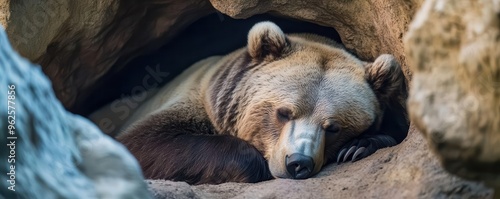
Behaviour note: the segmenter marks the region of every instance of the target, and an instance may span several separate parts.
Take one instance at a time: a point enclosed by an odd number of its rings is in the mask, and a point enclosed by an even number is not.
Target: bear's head
[[[342,46],[329,39],[312,34],[292,35],[285,35],[278,26],[270,22],[262,22],[255,25],[249,32],[245,58],[248,62],[239,76],[239,84],[234,99],[239,100],[238,109],[228,109],[227,111],[237,110],[238,114],[232,119],[237,136],[249,142],[261,152],[267,160],[272,176],[282,178],[307,178],[318,172],[325,164],[334,161],[340,148],[348,141],[365,133],[383,131],[406,131],[407,119],[403,101],[406,96],[405,79],[399,65],[391,55],[381,55],[373,63],[363,62],[344,50]],[[398,142],[404,139],[405,133],[404,137],[398,138]]]

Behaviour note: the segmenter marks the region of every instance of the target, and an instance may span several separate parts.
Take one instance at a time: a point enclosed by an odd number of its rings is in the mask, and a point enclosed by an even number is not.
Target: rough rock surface
[[[215,8],[223,13],[235,18],[245,18],[257,14],[269,12],[284,16],[311,22],[330,27],[334,27],[338,32],[344,44],[350,51],[354,52],[361,58],[367,60],[372,60],[382,54],[386,53],[393,54],[402,64],[408,78],[411,74],[405,63],[404,52],[402,42],[402,37],[406,30],[407,25],[410,21],[416,10],[420,6],[421,0],[411,0],[407,1],[393,0],[381,0],[351,1],[339,0],[335,1],[321,0],[301,0],[297,1],[275,0],[209,0]]]
[[[303,180],[279,179],[252,184],[227,183],[219,185],[208,185],[190,186],[184,182],[176,182],[157,180],[148,180],[149,186],[155,198],[161,199],[168,198],[292,198],[300,199],[305,198],[492,198],[492,190],[480,184],[463,180],[449,174],[441,168],[438,161],[429,150],[421,134],[412,129],[406,140],[401,144],[394,147],[381,150],[363,160],[357,162],[338,165],[334,164],[327,167],[314,178]]]
[[[40,67],[19,56],[12,48],[2,27],[0,27],[0,83],[0,116],[0,144],[2,148],[0,152],[0,198],[42,198],[46,199],[55,198],[72,198],[76,199],[101,198],[117,199],[128,198],[150,198],[138,163],[128,151],[114,140],[104,134],[92,123],[88,119],[67,112],[55,96],[49,80],[42,72]]]
[[[0,24],[5,26],[7,23],[7,19],[8,19],[10,14],[9,9],[9,0],[0,0]]]
[[[53,82],[53,86],[57,96],[66,107],[70,108],[77,103],[83,103],[88,96],[93,85],[100,77],[111,70],[114,65],[117,67],[112,70],[119,70],[122,65],[139,54],[159,47],[185,27],[194,21],[214,11],[209,2],[203,0],[187,1],[165,0],[150,0],[146,1],[130,0],[76,1],[64,0],[49,0],[45,1],[31,0],[16,0],[12,1],[0,2],[0,22],[3,22],[13,46],[25,57],[43,66],[43,70]],[[8,20],[2,21],[2,16],[9,15]]]
[[[409,106],[411,118],[415,125],[424,133],[433,151],[437,153],[444,167],[451,172],[466,178],[476,180],[482,180],[493,186],[500,188],[500,14],[500,1],[491,0],[477,1],[427,0],[415,18],[405,39],[406,49],[412,70],[414,74],[410,92]]]
[[[406,65],[402,43],[402,36],[415,11],[420,5],[421,0],[400,1],[396,0],[340,1],[326,1],[320,0],[291,2],[280,0],[267,1],[261,0],[239,1],[213,0],[178,1],[174,0],[148,0],[144,1],[134,0],[106,0],[90,3],[86,1],[53,0],[40,2],[36,0],[18,0],[14,1],[2,0],[0,4],[0,21],[6,28],[16,49],[24,56],[42,65],[44,71],[54,83],[54,90],[65,106],[71,109],[75,104],[84,103],[95,87],[94,83],[105,73],[116,71],[132,58],[157,48],[177,34],[185,27],[197,19],[215,11],[214,7],[223,13],[235,18],[246,18],[253,15],[266,12],[336,28],[347,48],[366,60],[372,60],[379,55],[386,53],[393,54],[402,64],[408,78],[411,74]]]

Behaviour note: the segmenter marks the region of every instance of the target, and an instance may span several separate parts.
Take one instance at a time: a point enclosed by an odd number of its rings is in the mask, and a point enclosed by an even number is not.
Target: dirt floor
[[[334,164],[327,166],[319,174],[312,178],[303,180],[277,179],[254,184],[228,183],[217,185],[208,185],[190,186],[186,183],[158,180],[148,180],[149,188],[157,199],[170,198],[294,198],[492,198],[493,191],[479,183],[464,180],[449,174],[441,168],[437,159],[430,151],[421,134],[412,127],[406,140],[398,146],[381,150],[363,160],[354,163]]]

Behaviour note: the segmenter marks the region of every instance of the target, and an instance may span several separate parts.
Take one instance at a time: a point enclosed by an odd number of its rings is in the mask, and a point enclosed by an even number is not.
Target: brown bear
[[[355,161],[368,156],[378,149],[395,145],[404,139],[409,128],[404,101],[407,96],[405,79],[400,66],[392,55],[381,55],[372,63],[363,62],[349,53],[339,44],[329,39],[311,34],[285,35],[279,27],[271,22],[259,22],[248,32],[248,46],[227,55],[211,57],[198,62],[160,90],[146,102],[123,124],[122,131],[117,137],[138,160],[146,178],[185,181],[191,184],[234,182],[257,182],[275,177],[301,179],[310,177],[319,172],[324,165],[333,162]]]

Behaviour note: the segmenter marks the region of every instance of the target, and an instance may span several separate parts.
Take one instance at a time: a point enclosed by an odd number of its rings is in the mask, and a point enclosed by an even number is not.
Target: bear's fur
[[[185,181],[191,184],[234,182],[257,182],[275,177],[284,178],[307,178],[317,173],[326,164],[333,162],[356,161],[369,155],[381,148],[395,145],[405,138],[409,126],[403,101],[407,97],[405,79],[399,65],[391,55],[382,55],[372,63],[363,62],[350,54],[334,41],[313,34],[286,35],[272,22],[262,22],[255,25],[248,34],[248,46],[225,56],[210,57],[195,64],[167,85],[140,107],[122,127],[123,131],[117,137],[139,161],[147,178]]]

